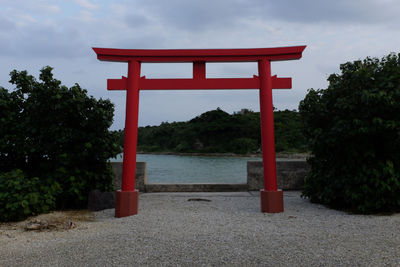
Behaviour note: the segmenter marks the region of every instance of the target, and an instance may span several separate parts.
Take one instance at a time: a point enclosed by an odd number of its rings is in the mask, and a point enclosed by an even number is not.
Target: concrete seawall
[[[146,162],[136,162],[135,188],[142,192],[146,191],[145,190],[145,184],[147,184],[147,169]],[[114,189],[117,190],[121,189],[122,179],[122,171],[123,163],[121,162],[111,162],[112,168],[115,176],[114,183]]]
[[[202,184],[195,184],[191,183],[183,184],[166,184],[148,183],[146,166],[146,162],[137,162],[136,165],[135,188],[142,192],[218,192],[249,191],[259,190],[263,188],[263,169],[261,161],[249,161],[247,164],[247,184],[216,184],[212,183]],[[277,159],[277,179],[279,189],[288,190],[300,190],[304,183],[304,178],[309,170],[309,166],[305,159]],[[122,169],[122,162],[111,162],[115,176],[114,185],[115,189],[121,189]]]
[[[304,178],[308,173],[310,169],[309,165],[305,159],[277,159],[276,163],[277,179],[277,184],[279,189],[286,190],[301,190],[304,184]],[[248,191],[258,190],[264,188],[263,171],[263,166],[261,161],[248,161],[247,164],[247,179]]]

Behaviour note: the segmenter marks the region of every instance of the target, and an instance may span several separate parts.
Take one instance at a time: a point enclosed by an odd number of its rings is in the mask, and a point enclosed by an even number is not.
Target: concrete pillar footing
[[[261,208],[261,212],[266,213],[279,213],[284,211],[283,196],[283,191],[278,189],[277,191],[269,191],[262,189],[261,191],[260,189]]]
[[[125,217],[137,214],[138,212],[139,191],[138,190],[130,191],[124,191],[118,190],[117,192],[116,190],[115,207],[115,217],[118,218]]]

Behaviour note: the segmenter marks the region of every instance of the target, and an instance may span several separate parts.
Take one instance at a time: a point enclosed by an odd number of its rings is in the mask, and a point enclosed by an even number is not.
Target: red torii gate
[[[273,110],[272,89],[291,89],[291,78],[277,78],[277,76],[271,76],[271,61],[276,61],[300,59],[306,46],[245,49],[185,49],[161,50],[93,48],[99,61],[128,62],[128,76],[121,79],[107,79],[107,90],[127,90],[125,123],[122,188],[116,192],[115,217],[123,217],[137,214],[138,208],[138,192],[135,188],[135,171],[136,165],[139,90],[160,90],[181,89],[185,90],[200,89],[259,89],[263,163],[264,177],[264,189],[260,190],[261,198],[261,211],[271,213],[283,212],[283,191],[277,189]],[[141,63],[170,63],[174,62],[193,62],[193,79],[148,79],[144,76],[140,78],[140,71]],[[205,62],[258,62],[258,76],[254,75],[253,78],[206,78]]]

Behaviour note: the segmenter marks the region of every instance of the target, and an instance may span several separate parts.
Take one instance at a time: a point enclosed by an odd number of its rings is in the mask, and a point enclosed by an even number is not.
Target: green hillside
[[[190,153],[234,153],[238,154],[255,153],[262,151],[261,150],[260,114],[246,109],[230,114],[218,108],[218,109],[206,112],[186,122],[164,122],[158,126],[153,126],[139,127],[138,132],[138,151],[143,152],[167,152]],[[285,110],[283,111],[274,111],[276,150],[278,152],[302,152],[306,150],[305,138],[302,133],[302,125],[299,113],[295,111]],[[121,143],[124,139],[121,135]]]

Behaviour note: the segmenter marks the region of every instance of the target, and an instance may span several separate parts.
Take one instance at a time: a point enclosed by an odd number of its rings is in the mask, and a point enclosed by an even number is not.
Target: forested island
[[[261,147],[260,113],[246,109],[230,114],[219,108],[206,112],[186,122],[164,122],[157,126],[138,127],[138,152],[164,152],[187,153],[224,153],[247,154],[260,153]],[[302,132],[302,124],[300,114],[296,111],[284,110],[282,111],[274,111],[276,152],[303,152],[307,150],[306,140]],[[120,131],[121,137],[120,141],[123,146],[123,131]]]

